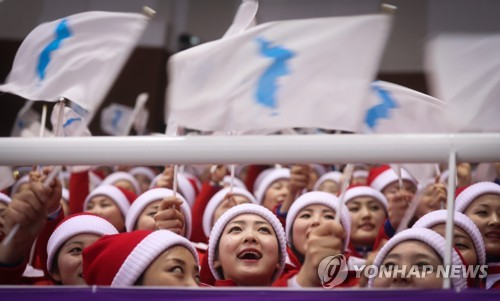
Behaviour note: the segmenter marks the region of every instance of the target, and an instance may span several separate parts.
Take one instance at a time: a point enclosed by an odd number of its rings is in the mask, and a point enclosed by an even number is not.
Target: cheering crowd
[[[444,278],[449,278],[453,288],[500,289],[500,166],[496,163],[497,179],[490,181],[476,181],[474,176],[476,164],[460,163],[457,167],[457,177],[452,252],[450,270],[458,268],[458,272],[445,272],[447,172],[420,183],[405,169],[387,165],[354,164],[339,171],[338,165],[323,165],[317,164],[280,166],[250,165],[236,166],[236,177],[230,177],[230,166],[182,166],[177,174],[171,164],[163,167],[127,166],[69,167],[52,181],[46,180],[51,168],[17,168],[19,180],[0,195],[0,284],[65,285],[102,285],[116,287],[141,286],[193,286],[202,287],[221,286],[349,288],[442,288]],[[325,272],[332,263],[331,257],[342,272],[335,276]],[[342,194],[343,186],[348,183],[347,190]]]

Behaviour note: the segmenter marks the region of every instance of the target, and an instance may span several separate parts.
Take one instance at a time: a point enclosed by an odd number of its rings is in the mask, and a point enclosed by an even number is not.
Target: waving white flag
[[[202,130],[221,131],[240,131],[297,127],[315,127],[359,131],[362,126],[370,84],[374,79],[390,28],[391,15],[366,15],[360,16],[339,17],[283,21],[262,24],[232,36],[195,47],[173,55],[168,64],[171,81],[169,85],[169,118],[175,119],[179,126]]]
[[[138,97],[134,108],[120,104],[112,103],[101,112],[101,129],[106,133],[111,135],[120,136],[128,135],[132,126],[138,135],[142,135],[144,134],[149,116],[147,109],[145,108],[145,104],[148,98],[148,93],[141,93]]]
[[[91,136],[91,133],[87,126],[85,119],[71,108],[69,107],[64,107],[63,114],[62,124],[60,125],[62,128],[62,136],[70,137],[81,136]],[[50,118],[53,130],[58,126],[58,118],[60,111],[60,106],[56,105],[53,110]]]
[[[496,132],[500,131],[499,115],[500,111],[500,58],[498,50],[500,46],[500,34],[449,34],[439,36],[431,41],[426,50],[426,66],[430,72],[431,86],[435,95],[447,103],[446,118],[454,130],[460,132]]]
[[[61,97],[69,99],[89,111],[95,111],[106,95],[126,61],[148,23],[148,18],[140,14],[131,13],[99,12],[95,11],[72,15],[65,18],[39,25],[26,37],[16,54],[12,69],[5,84],[0,86],[0,91],[9,92],[31,100],[41,100],[55,102]]]
[[[365,119],[366,132],[383,134],[394,133],[447,133],[449,130],[444,116],[446,109],[446,103],[433,97],[400,85],[383,81],[376,81],[371,84],[372,92],[369,98],[371,104],[366,112]]]

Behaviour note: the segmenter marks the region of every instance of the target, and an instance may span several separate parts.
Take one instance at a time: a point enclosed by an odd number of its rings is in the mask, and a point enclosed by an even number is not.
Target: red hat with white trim
[[[398,176],[394,170],[388,165],[384,165],[371,168],[367,180],[367,184],[372,187],[380,191],[390,184],[399,180]],[[414,184],[416,188],[418,184],[416,180],[408,171],[401,167],[401,177],[403,180],[407,180]]]
[[[87,213],[78,213],[67,217],[60,222],[49,238],[47,245],[47,270],[52,271],[53,262],[57,253],[64,243],[74,236],[82,234],[95,234],[99,236],[117,234],[118,232],[114,226],[105,219],[93,214]]]
[[[83,273],[85,281],[90,285],[107,285],[113,287],[122,287],[133,286],[154,260],[164,252],[172,247],[179,246],[185,247],[193,256],[197,265],[199,265],[198,255],[195,248],[189,240],[168,230],[159,230],[155,231],[143,230],[128,232],[112,235],[104,236],[83,251]]]

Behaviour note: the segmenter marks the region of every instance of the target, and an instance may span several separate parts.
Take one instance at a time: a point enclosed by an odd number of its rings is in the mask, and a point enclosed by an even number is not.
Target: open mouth
[[[258,260],[262,258],[262,254],[259,251],[255,250],[243,250],[237,255],[238,259],[247,260]]]

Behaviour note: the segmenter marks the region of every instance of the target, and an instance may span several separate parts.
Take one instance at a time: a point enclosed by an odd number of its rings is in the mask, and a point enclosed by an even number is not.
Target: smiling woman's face
[[[89,246],[99,239],[100,236],[93,234],[80,234],[75,236],[74,236],[65,242],[59,250],[56,260],[57,261],[57,265],[51,274],[54,279],[64,285],[86,285],[86,283],[82,277],[82,253],[83,249]]]
[[[346,205],[349,211],[351,218],[351,225],[350,240],[353,245],[358,247],[365,246],[373,246],[380,228],[383,224],[386,218],[386,213],[381,203],[374,198],[369,196],[359,196],[349,201]]]
[[[214,268],[222,268],[224,279],[233,281],[239,286],[268,286],[271,284],[272,276],[279,267],[279,247],[277,238],[273,228],[270,223],[259,215],[251,214],[243,214],[234,218],[227,224],[222,233],[217,249],[217,258],[214,262]]]
[[[309,235],[312,230],[324,222],[333,220],[335,217],[335,212],[330,208],[324,205],[317,204],[313,204],[306,207],[299,211],[293,223],[292,228],[292,242],[293,246],[301,255],[305,255],[306,250],[306,246]]]
[[[381,266],[387,270],[394,269],[403,270],[405,273],[379,273],[377,278],[374,279],[373,286],[377,288],[408,289],[436,289],[442,287],[442,278],[437,276],[437,267],[442,264],[442,260],[433,249],[423,242],[411,240],[400,243],[393,248],[384,259]],[[415,268],[420,272],[424,266],[432,267],[432,273],[425,273],[425,277],[418,277],[409,272]]]
[[[496,258],[500,257],[500,195],[492,194],[485,194],[475,199],[467,208],[464,213],[467,216],[473,221],[480,231],[484,240],[487,256],[491,258]]]

